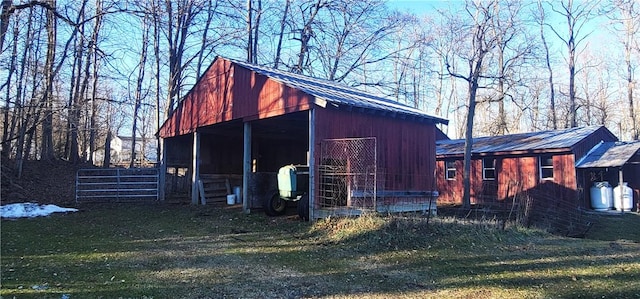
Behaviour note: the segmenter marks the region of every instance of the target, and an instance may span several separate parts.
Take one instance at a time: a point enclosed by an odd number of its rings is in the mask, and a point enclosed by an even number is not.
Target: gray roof
[[[283,71],[236,60],[228,59],[229,61],[291,87],[302,91],[320,100],[315,103],[324,106],[323,100],[336,107],[347,106],[373,110],[387,113],[391,115],[403,115],[415,117],[433,122],[447,124],[449,120],[428,114],[418,109],[397,102],[391,99],[371,94],[355,88],[336,82]]]
[[[576,168],[597,168],[616,167],[620,167],[627,163],[635,154],[640,155],[640,141],[633,141],[629,142],[603,142],[598,145],[576,164]]]
[[[586,127],[579,127],[560,130],[553,130],[525,133],[498,136],[484,137],[478,137],[473,139],[472,154],[478,154],[524,152],[529,152],[533,153],[552,150],[562,150],[569,149],[576,144],[603,127],[601,126],[590,126]],[[442,156],[457,155],[463,155],[465,139],[457,139],[455,140],[440,140],[436,142],[436,155]]]

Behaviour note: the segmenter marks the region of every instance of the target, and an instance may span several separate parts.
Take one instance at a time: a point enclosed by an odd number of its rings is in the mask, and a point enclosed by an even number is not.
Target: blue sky
[[[396,8],[400,10],[405,10],[413,12],[417,14],[427,13],[431,11],[435,8],[445,8],[463,3],[462,1],[446,0],[388,0],[388,6],[392,8]]]

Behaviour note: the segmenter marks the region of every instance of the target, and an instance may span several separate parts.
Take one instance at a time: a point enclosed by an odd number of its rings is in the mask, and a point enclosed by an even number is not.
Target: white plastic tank
[[[242,190],[240,186],[234,186],[233,188],[233,192],[235,196],[235,203],[238,204],[242,203]]]
[[[633,189],[629,188],[626,181],[620,185],[616,186],[613,191],[614,202],[614,206],[616,210],[621,211],[631,211],[633,203]]]
[[[594,210],[599,211],[605,211],[611,209],[613,206],[613,193],[612,188],[609,183],[605,181],[606,182],[594,182],[594,185],[590,189],[591,205]]]

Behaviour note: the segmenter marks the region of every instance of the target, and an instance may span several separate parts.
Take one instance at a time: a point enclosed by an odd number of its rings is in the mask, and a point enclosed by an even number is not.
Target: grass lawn
[[[598,240],[563,238],[535,230],[517,228],[497,229],[493,226],[450,219],[432,218],[428,224],[422,219],[363,217],[355,219],[333,219],[312,224],[298,221],[296,216],[270,218],[261,213],[246,215],[237,207],[189,206],[162,204],[128,205],[83,205],[80,212],[33,219],[1,220],[1,297],[7,298],[319,298],[580,298],[640,298],[640,215],[628,214],[624,220],[635,226],[630,235],[618,238],[595,225],[592,232]]]

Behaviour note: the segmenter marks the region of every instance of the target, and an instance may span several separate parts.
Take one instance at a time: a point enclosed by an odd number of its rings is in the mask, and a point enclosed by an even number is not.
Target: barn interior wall
[[[164,145],[166,149],[166,157],[165,157],[167,166],[183,166],[187,167],[190,166],[191,161],[193,137],[192,135],[183,135],[175,137],[167,138],[164,141]]]
[[[279,168],[285,165],[293,164],[306,165],[307,163],[308,140],[308,136],[300,136],[299,140],[281,139],[270,137],[258,137],[254,139],[254,146],[252,151],[257,172],[278,172]]]
[[[201,159],[200,172],[210,174],[242,174],[243,158],[243,140],[242,135],[233,135],[229,136],[210,134],[203,134],[200,146],[201,148]]]

